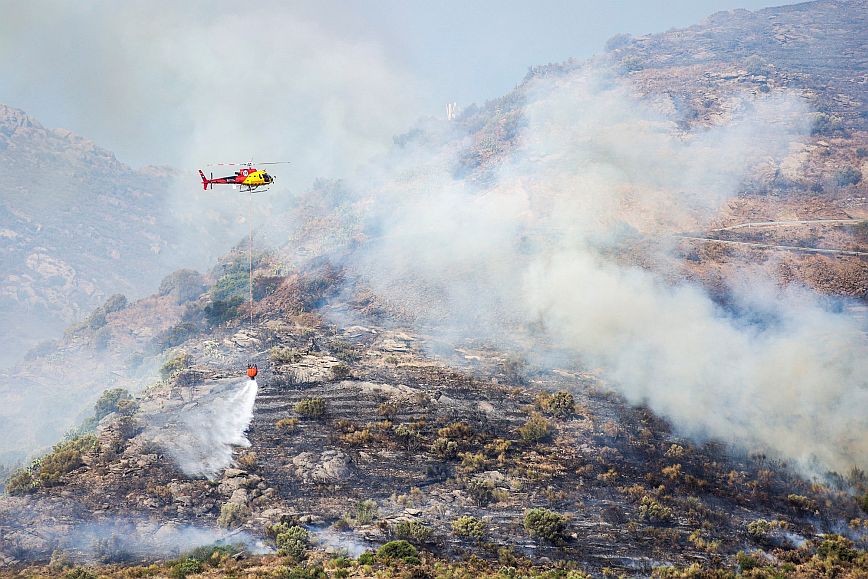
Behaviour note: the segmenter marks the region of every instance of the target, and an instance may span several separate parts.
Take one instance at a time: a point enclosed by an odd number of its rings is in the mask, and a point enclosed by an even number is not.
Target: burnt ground
[[[374,546],[395,538],[407,538],[427,550],[452,559],[471,555],[504,560],[523,555],[537,561],[576,560],[590,571],[612,568],[643,574],[664,563],[729,565],[738,550],[777,547],[791,550],[825,532],[844,531],[865,543],[865,527],[846,525],[861,514],[844,478],[820,483],[801,479],[783,464],[759,454],[739,454],[718,443],[691,444],[645,408],[631,406],[582,367],[538,370],[487,346],[468,344],[444,355],[429,354],[425,337],[374,325],[338,328],[323,324],[302,327],[293,317],[261,320],[253,332],[235,324],[185,344],[194,364],[141,396],[139,413],[129,418],[113,414],[102,421],[97,449],[86,455],[83,465],[63,477],[56,486],[0,500],[0,552],[8,565],[29,558],[47,560],[57,548],[87,560],[95,552],[104,559],[132,557],[123,547],[71,544],[64,539],[79,521],[136,520],[157,531],[187,525],[215,529],[226,504],[236,504],[237,514],[222,525],[264,538],[268,525],[289,520],[320,530],[329,528],[348,545]],[[213,480],[185,476],[166,453],[141,432],[149,408],[191,405],[208,384],[240,367],[244,358],[258,361],[260,388],[248,434],[251,446],[236,450],[237,468],[228,469]],[[539,507],[563,514],[569,519],[563,534],[551,540],[530,537],[522,522],[528,509]],[[451,522],[464,514],[486,521],[488,530],[481,540],[457,537]],[[542,393],[571,392],[573,409],[557,417]],[[521,428],[534,415],[542,416],[551,431],[537,440],[521,436]],[[323,400],[323,415],[306,418],[296,404],[310,398]],[[775,522],[768,534],[750,535],[746,526],[759,518]],[[361,501],[373,501],[366,519],[357,513]],[[438,452],[437,439],[455,444]]]

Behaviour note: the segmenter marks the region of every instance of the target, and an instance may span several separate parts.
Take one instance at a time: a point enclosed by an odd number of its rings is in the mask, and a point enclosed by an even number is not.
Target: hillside
[[[118,161],[111,153],[64,129],[49,129],[19,110],[0,105],[0,170],[5,177],[0,203],[0,250],[3,256],[3,278],[0,287],[0,338],[6,346],[0,357],[0,366],[6,366],[41,341],[53,338],[72,322],[80,320],[112,294],[144,295],[154,282],[177,266],[172,223],[167,220],[166,201],[171,171],[158,168],[134,170]]]
[[[450,561],[473,554],[520,567],[534,561],[580,561],[579,568],[596,573],[607,567],[643,575],[661,563],[719,565],[750,545],[804,557],[843,521],[860,521],[860,510],[847,485],[864,486],[864,477],[855,471],[832,486],[808,482],[765,454],[734,452],[715,442],[696,444],[679,435],[646,408],[631,406],[592,374],[573,366],[541,370],[482,344],[470,344],[442,356],[431,356],[432,338],[400,327],[367,324],[335,327],[322,319],[332,307],[352,312],[359,306],[334,300],[318,314],[308,310],[341,283],[334,269],[317,267],[281,277],[272,293],[257,303],[256,323],[250,327],[245,315],[216,325],[204,319],[177,327],[190,334],[169,359],[170,377],[139,396],[132,410],[119,410],[101,420],[96,441],[52,483],[40,483],[31,491],[12,481],[0,506],[6,563],[16,563],[17,553],[45,561],[60,548],[71,561],[87,561],[91,548],[107,561],[138,560],[141,547],[171,556],[173,546],[148,537],[172,537],[173,529],[193,527],[212,540],[244,530],[255,537],[279,522],[305,525],[320,546],[357,553],[393,539],[406,539]],[[237,392],[248,379],[233,378],[246,361],[258,363],[260,388],[245,445],[234,452],[239,467],[221,470],[213,482],[191,474],[232,437],[219,433],[234,411],[213,406],[221,390]],[[523,520],[534,507],[564,514],[563,528],[539,537]],[[485,522],[480,540],[456,533],[452,522],[464,515]],[[213,418],[192,418],[196,407],[212,406]],[[129,306],[134,317],[150,308],[150,299]],[[188,318],[207,302],[206,294],[188,306]],[[259,279],[272,279],[267,262],[260,262]],[[111,541],[105,544],[94,528],[107,528]]]
[[[868,296],[868,145],[864,98],[867,1],[821,1],[780,8],[717,14],[690,28],[637,38],[615,36],[599,58],[533,67],[512,93],[464,111],[453,121],[426,118],[395,139],[393,150],[352,180],[318,180],[283,213],[267,197],[255,200],[270,218],[258,220],[253,254],[253,310],[247,305],[248,250],[244,241],[203,275],[184,269],[161,279],[140,271],[154,294],[135,301],[115,296],[5,374],[0,512],[0,572],[25,575],[93,572],[110,576],[490,577],[864,577],[868,572],[868,342],[865,314]],[[110,157],[87,161],[136,181]],[[255,382],[243,375],[250,363],[259,367]]]

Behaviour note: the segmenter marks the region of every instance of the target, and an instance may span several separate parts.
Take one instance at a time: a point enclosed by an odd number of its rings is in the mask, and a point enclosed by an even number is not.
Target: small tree
[[[182,304],[198,297],[204,292],[205,288],[202,275],[194,270],[188,269],[180,269],[163,278],[159,287],[159,295],[163,296],[167,296],[171,295],[177,304]]]

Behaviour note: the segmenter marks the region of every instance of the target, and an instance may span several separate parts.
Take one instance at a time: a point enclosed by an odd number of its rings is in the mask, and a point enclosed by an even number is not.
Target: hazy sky
[[[736,8],[756,9],[788,2],[764,0],[648,0],[506,2],[502,0],[454,1],[258,2],[244,6],[237,2],[102,1],[66,2],[0,0],[3,17],[0,27],[0,102],[24,109],[47,125],[68,128],[115,152],[120,159],[134,165],[161,164],[185,166],[207,160],[244,158],[297,159],[306,164],[318,161],[317,174],[339,173],[380,150],[385,142],[422,115],[443,115],[446,101],[464,106],[500,96],[522,80],[529,66],[599,54],[606,40],[618,32],[641,34],[688,26],[715,12]]]

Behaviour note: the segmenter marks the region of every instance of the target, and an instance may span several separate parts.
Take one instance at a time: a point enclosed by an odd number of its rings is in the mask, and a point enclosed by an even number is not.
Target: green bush
[[[274,346],[269,351],[269,356],[272,361],[277,364],[288,364],[297,362],[302,358],[302,354],[294,349],[280,346]]]
[[[626,72],[632,72],[642,70],[645,66],[641,58],[631,55],[624,58],[620,63],[622,70]]]
[[[354,519],[358,525],[367,525],[373,522],[378,513],[378,507],[376,502],[372,500],[364,500],[357,503],[356,507],[356,511]]]
[[[416,521],[400,521],[393,525],[391,530],[393,535],[401,539],[412,541],[418,543],[423,543],[429,540],[432,534],[431,529],[427,526]]]
[[[56,486],[60,484],[61,477],[83,465],[83,455],[94,450],[97,446],[97,439],[92,435],[85,435],[61,442],[54,446],[51,452],[35,461],[26,469],[21,469],[14,474],[7,485],[7,493],[12,494],[23,494],[34,491],[38,488]]]
[[[654,524],[667,523],[672,519],[672,512],[670,508],[666,507],[650,496],[646,495],[641,498],[638,512],[641,520]]]
[[[522,439],[527,443],[533,443],[543,441],[547,439],[551,436],[553,430],[551,424],[541,415],[537,413],[533,413],[523,426],[518,429],[518,433]]]
[[[307,555],[307,551],[310,545],[310,540],[308,531],[298,525],[288,526],[285,523],[274,527],[276,534],[275,540],[278,547],[278,554],[287,556],[297,561],[301,561],[305,559]]]
[[[218,525],[224,528],[230,528],[239,526],[244,523],[250,514],[250,511],[243,505],[235,503],[225,503],[221,506],[221,510],[217,520]]]
[[[864,496],[861,498],[860,505],[863,512],[868,513],[868,492],[866,492]]]
[[[205,288],[202,275],[194,270],[188,269],[180,269],[163,278],[159,287],[159,295],[164,296],[171,295],[177,304],[182,304],[196,298],[204,292]]]
[[[816,511],[818,507],[817,503],[813,500],[805,496],[794,494],[789,494],[787,497],[789,503],[798,508],[805,511]]]
[[[622,48],[628,45],[632,42],[632,35],[624,33],[619,33],[609,38],[605,43],[604,48],[606,52],[611,52],[620,48]]]
[[[534,508],[526,512],[524,518],[524,527],[530,536],[539,539],[543,539],[552,543],[559,543],[563,539],[566,528],[567,521],[566,517],[558,513],[542,508]]]
[[[762,566],[762,561],[758,558],[742,551],[739,551],[736,556],[736,560],[742,572],[749,572],[753,569]]]
[[[347,341],[338,340],[331,343],[329,347],[332,356],[348,364],[354,363],[361,358],[361,354],[355,346]]]
[[[298,401],[293,407],[294,411],[301,416],[307,418],[319,418],[325,415],[326,409],[326,402],[321,398],[309,398]]]
[[[358,561],[359,565],[370,565],[374,564],[376,560],[375,558],[375,554],[371,552],[365,552],[358,556]]]
[[[470,479],[465,482],[464,487],[466,491],[476,505],[481,506],[485,506],[494,501],[494,484],[490,480],[478,479]]]
[[[69,571],[63,575],[64,579],[97,579],[98,576],[84,568],[79,567]]]
[[[184,558],[199,561],[203,563],[217,564],[221,560],[232,555],[232,554],[245,551],[243,545],[236,545],[232,546],[222,545],[208,545],[195,548],[184,554]]]
[[[854,545],[852,541],[839,535],[831,534],[821,543],[817,549],[817,556],[828,561],[849,563],[854,561],[859,554],[853,547]]]
[[[461,516],[453,521],[451,526],[454,534],[459,537],[470,538],[480,540],[485,534],[488,525],[483,520],[470,516]]]
[[[220,277],[210,290],[213,301],[227,301],[233,298],[242,298],[248,294],[249,286],[249,272],[245,270],[228,273]]]
[[[825,113],[815,113],[811,133],[814,135],[831,135],[843,129],[843,123],[839,117]]]
[[[440,437],[433,442],[431,446],[431,453],[442,459],[450,459],[457,456],[458,448],[457,443],[446,438]]]
[[[108,298],[106,302],[101,306],[95,309],[89,317],[80,324],[76,326],[73,331],[80,329],[89,328],[96,331],[106,325],[108,314],[114,313],[122,310],[126,308],[128,304],[127,298],[122,294],[114,294]]]
[[[407,447],[408,451],[417,448],[423,440],[422,435],[417,426],[409,424],[398,424],[393,427],[393,432],[404,444]]]
[[[522,357],[515,355],[509,355],[501,364],[503,372],[508,383],[515,384],[524,384],[526,380],[526,371],[527,363]]]
[[[554,416],[565,417],[572,416],[575,412],[575,400],[572,394],[566,391],[558,391],[553,397],[550,404],[550,410]]]
[[[198,330],[197,325],[189,321],[185,321],[172,326],[159,334],[154,340],[161,350],[177,347],[196,334]]]
[[[123,388],[114,388],[105,391],[96,402],[94,406],[94,416],[97,422],[109,414],[116,412],[127,415],[132,414],[135,410],[135,406],[132,404],[133,398],[129,391]]]
[[[567,418],[575,414],[575,400],[572,394],[566,391],[559,391],[553,395],[542,397],[541,404],[543,410],[548,413],[559,418]]]
[[[278,576],[282,579],[329,579],[329,576],[321,565],[314,565],[309,567],[301,566],[295,567],[291,569],[287,569]]]
[[[279,419],[275,423],[275,428],[282,431],[287,432],[292,432],[297,428],[299,421],[297,418],[291,417]]]
[[[384,418],[388,420],[394,420],[400,410],[397,403],[392,401],[387,401],[380,404],[377,409],[377,415]]]
[[[767,540],[772,529],[772,524],[768,521],[764,519],[758,519],[751,522],[747,525],[747,529],[748,535],[758,541],[763,542]]]
[[[862,174],[860,170],[854,167],[846,167],[837,171],[835,176],[836,184],[841,187],[858,184],[862,179]]]
[[[170,570],[170,576],[174,579],[184,579],[190,575],[201,573],[203,569],[201,562],[194,559],[189,558],[178,562],[173,565]]]
[[[397,540],[388,542],[381,546],[377,551],[376,557],[383,561],[389,562],[399,560],[412,564],[418,564],[420,561],[418,557],[418,550],[406,540]],[[359,561],[362,562],[360,557]]]
[[[130,416],[135,413],[138,408],[138,404],[127,390],[123,388],[117,388],[104,391],[94,405],[94,412],[92,416],[84,421],[77,429],[72,431],[75,434],[82,435],[94,431],[101,420],[110,414],[117,413],[123,416]]]
[[[752,54],[745,60],[744,64],[748,74],[755,75],[766,75],[768,71],[767,66],[761,57],[756,54]]]
[[[238,307],[245,301],[239,296],[234,296],[226,300],[214,300],[204,308],[203,312],[207,321],[211,325],[218,325],[238,316]]]
[[[5,489],[9,495],[18,496],[34,492],[39,486],[37,481],[33,476],[29,469],[23,468],[17,470],[11,475],[6,484]]]
[[[192,361],[192,357],[184,351],[177,351],[163,363],[160,369],[160,375],[165,380],[171,377],[175,373],[185,369],[189,367]]]

